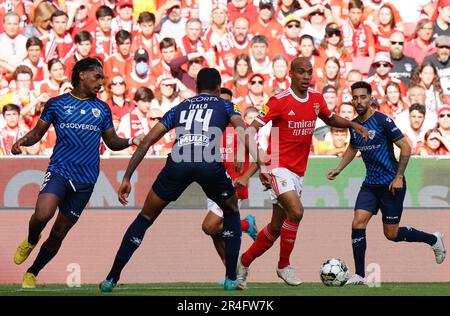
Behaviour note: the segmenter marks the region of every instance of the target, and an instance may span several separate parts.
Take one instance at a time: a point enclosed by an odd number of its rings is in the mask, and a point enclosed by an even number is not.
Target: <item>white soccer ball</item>
[[[348,281],[349,277],[349,272],[347,267],[344,261],[340,259],[332,258],[323,263],[320,269],[320,277],[322,282],[327,286],[331,286],[335,287],[342,286]]]

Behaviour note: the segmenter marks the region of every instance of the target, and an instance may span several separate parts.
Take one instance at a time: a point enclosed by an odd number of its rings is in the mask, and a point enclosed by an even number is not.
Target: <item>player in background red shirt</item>
[[[234,161],[237,153],[237,144],[238,140],[237,135],[231,125],[225,129],[223,134],[221,148],[220,148],[223,161],[229,175],[233,181],[238,198],[239,208],[242,201],[248,199],[248,182],[250,178],[258,169],[257,164],[246,159],[244,169],[239,173],[235,171],[235,165]],[[223,227],[223,211],[214,201],[207,199],[208,212],[203,221],[202,226],[203,231],[212,238],[215,248],[223,263],[225,263],[225,245],[222,237]],[[254,241],[256,239],[258,232],[254,215],[247,215],[241,222],[241,226],[242,232],[246,232]],[[232,91],[226,88],[221,88],[221,98],[231,102],[232,96]],[[250,124],[253,119],[249,114],[251,121],[247,122],[246,117],[244,117],[245,124]]]
[[[360,125],[333,114],[328,108],[322,94],[310,89],[313,67],[310,61],[303,57],[297,57],[292,61],[289,74],[292,81],[291,87],[270,98],[259,115],[248,129],[249,139],[250,144],[246,142],[246,149],[256,148],[252,138],[262,126],[272,121],[271,135],[267,154],[270,159],[270,164],[262,165],[260,156],[257,163],[261,166],[260,178],[263,185],[270,190],[273,207],[272,221],[259,232],[256,240],[247,251],[242,254],[238,261],[237,272],[239,281],[245,286],[250,264],[270,248],[280,236],[280,255],[277,270],[277,275],[290,285],[296,286],[302,284],[290,266],[289,258],[294,247],[298,228],[304,211],[300,198],[303,185],[303,179],[311,146],[312,138],[318,116],[328,125],[336,127],[352,128],[367,140],[368,131]],[[277,140],[273,135],[279,132]],[[254,150],[250,153],[254,155]]]

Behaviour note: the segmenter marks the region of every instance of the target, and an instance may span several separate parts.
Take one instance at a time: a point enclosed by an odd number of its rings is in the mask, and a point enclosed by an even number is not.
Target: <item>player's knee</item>
[[[211,236],[215,236],[217,233],[217,228],[213,225],[209,223],[203,223],[202,225],[202,229],[205,234]]]
[[[33,216],[35,220],[36,220],[42,223],[46,223],[50,221],[52,217],[52,215],[50,211],[41,210],[36,212],[35,212]]]
[[[384,231],[384,234],[387,239],[391,241],[395,241],[397,240],[397,236],[398,232],[396,231]]]
[[[288,218],[292,221],[296,223],[299,223],[302,219],[304,211],[303,208],[299,208],[295,209],[292,209],[288,211]]]
[[[354,218],[352,222],[352,229],[362,229],[366,228],[367,224],[366,222],[360,219]]]
[[[281,224],[275,223],[269,223],[269,228],[271,233],[275,236],[279,236],[281,231],[282,223]]]

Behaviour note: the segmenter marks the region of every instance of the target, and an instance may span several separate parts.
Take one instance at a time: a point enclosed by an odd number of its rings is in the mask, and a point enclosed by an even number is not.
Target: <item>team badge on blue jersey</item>
[[[376,134],[376,131],[374,130],[369,130],[368,133],[369,139],[373,140]]]
[[[95,118],[98,118],[99,117],[101,113],[99,109],[98,108],[94,108],[93,107],[92,112]]]

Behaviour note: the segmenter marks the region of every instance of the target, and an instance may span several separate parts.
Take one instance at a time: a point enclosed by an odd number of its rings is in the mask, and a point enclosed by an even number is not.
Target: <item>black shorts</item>
[[[95,184],[84,184],[71,181],[56,173],[48,171],[45,175],[43,184],[42,185],[39,194],[44,193],[51,193],[57,195],[60,199],[58,206],[61,213],[73,223],[76,223],[87,204],[92,194]]]
[[[196,182],[201,186],[207,197],[217,203],[226,200],[236,193],[231,177],[229,176],[223,163],[219,162],[208,163],[204,162],[174,162],[169,155],[165,165],[159,174],[152,187],[153,191],[162,199],[166,201],[176,201],[184,191],[191,183]]]
[[[383,223],[388,224],[399,224],[403,210],[403,205],[406,192],[406,183],[403,179],[403,186],[402,190],[398,191],[393,195],[388,186],[376,186],[362,185],[355,203],[355,210],[362,209],[371,212],[375,215],[381,210]]]

